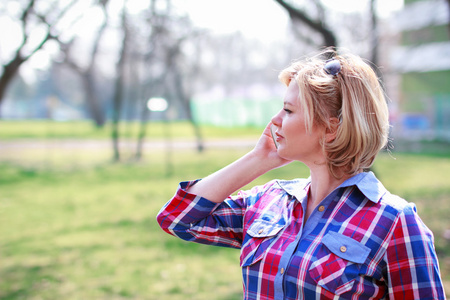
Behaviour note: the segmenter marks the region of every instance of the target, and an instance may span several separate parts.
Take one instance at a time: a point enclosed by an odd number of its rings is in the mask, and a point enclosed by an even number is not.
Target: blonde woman
[[[388,136],[388,111],[382,88],[372,68],[357,56],[350,54],[340,55],[329,49],[318,55],[296,62],[281,72],[279,78],[287,87],[281,111],[273,117],[253,150],[233,163],[201,180],[182,182],[173,198],[159,212],[157,219],[163,230],[184,240],[207,244],[241,249],[240,260],[243,276],[244,299],[445,299],[431,232],[423,223],[416,212],[415,206],[388,192],[372,172],[365,172],[372,164],[378,152],[386,145]],[[236,191],[268,171],[285,165],[293,161],[302,161],[310,170],[310,178],[289,180],[273,180],[264,185],[231,195]],[[275,141],[271,135],[271,125],[275,132]]]

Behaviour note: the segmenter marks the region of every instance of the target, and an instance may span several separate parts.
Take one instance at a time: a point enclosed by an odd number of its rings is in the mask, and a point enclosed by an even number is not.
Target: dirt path
[[[55,140],[25,140],[0,141],[0,151],[8,151],[22,149],[22,150],[29,149],[81,149],[107,149],[112,147],[110,140],[77,140],[73,139]],[[247,139],[217,139],[204,141],[204,146],[206,149],[211,148],[251,148],[256,144],[257,140]],[[197,143],[193,140],[183,140],[177,139],[171,141],[159,140],[144,142],[144,149],[147,150],[153,149],[178,148],[194,149],[197,147]],[[136,141],[120,141],[120,147],[124,149],[132,149],[136,148]]]

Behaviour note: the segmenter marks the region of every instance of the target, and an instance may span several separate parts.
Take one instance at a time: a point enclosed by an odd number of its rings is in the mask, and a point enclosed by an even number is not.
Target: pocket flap
[[[254,238],[262,238],[269,237],[277,235],[284,226],[284,224],[280,224],[271,222],[263,219],[256,219],[252,224],[247,230],[247,234]]]
[[[282,220],[280,224],[276,223],[262,219],[256,219],[250,226],[247,230],[241,250],[241,254],[240,258],[241,262],[241,267],[249,266],[261,260],[264,255],[265,251],[273,241],[273,237],[274,237],[284,228],[285,224]]]
[[[370,248],[349,237],[336,232],[332,232],[330,231],[323,237],[322,242],[328,249],[336,255],[346,260],[359,264],[363,264],[366,260],[370,252]]]

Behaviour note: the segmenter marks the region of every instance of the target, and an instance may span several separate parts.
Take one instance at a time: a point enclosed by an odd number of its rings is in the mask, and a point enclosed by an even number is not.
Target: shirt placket
[[[303,239],[305,237],[313,231],[315,226],[316,226],[320,223],[320,219],[322,218],[327,206],[329,205],[332,200],[336,197],[337,191],[334,191],[320,203],[318,207],[313,211],[306,223],[304,221],[304,213],[301,222],[300,230],[296,236],[296,239],[287,247],[282,256],[280,260],[279,267],[277,274],[275,278],[275,299],[285,299],[285,292],[286,290],[285,285],[286,281],[287,269],[291,263],[293,257],[300,254],[304,252],[305,249],[298,249],[298,245]],[[301,202],[301,207],[305,213],[307,202],[307,196]]]
[[[279,262],[278,271],[275,277],[274,284],[275,287],[274,292],[275,299],[285,299],[284,291],[284,287],[285,281],[286,271],[290,263],[292,256],[295,251],[300,240],[302,234],[302,230],[303,226],[302,225],[304,217],[304,213],[306,210],[306,196],[301,202],[301,206],[303,218],[299,221],[294,219],[293,222],[300,222],[299,231],[296,235],[295,240],[290,243],[284,251],[281,257]]]

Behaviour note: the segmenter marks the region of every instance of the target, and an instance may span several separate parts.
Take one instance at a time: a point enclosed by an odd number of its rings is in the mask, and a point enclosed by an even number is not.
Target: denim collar
[[[373,172],[364,172],[353,176],[342,183],[338,188],[343,188],[348,187],[355,186],[371,201],[378,204],[379,200],[387,193],[386,189],[382,184],[376,177]],[[278,185],[285,191],[289,194],[295,197],[298,201],[303,202],[307,195],[308,188],[312,179],[310,177],[306,179],[282,180],[277,180]]]

